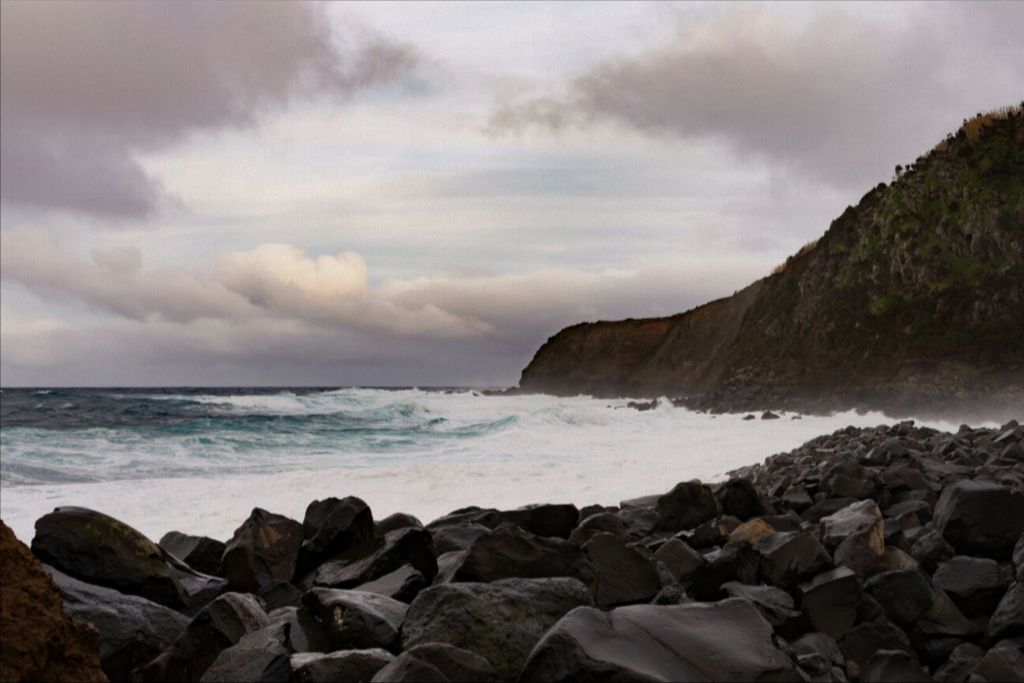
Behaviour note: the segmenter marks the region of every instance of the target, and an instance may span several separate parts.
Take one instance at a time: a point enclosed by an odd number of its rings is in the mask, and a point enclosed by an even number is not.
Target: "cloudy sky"
[[[1020,101],[1024,95],[1024,3],[852,4],[436,3],[4,3],[2,10],[0,121],[0,384],[12,385],[404,385],[513,385],[539,344],[561,327],[577,321],[672,314],[743,287],[828,228],[830,219],[976,112]]]

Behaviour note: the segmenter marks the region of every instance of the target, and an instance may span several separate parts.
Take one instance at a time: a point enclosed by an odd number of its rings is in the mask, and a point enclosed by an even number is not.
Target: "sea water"
[[[425,523],[457,508],[473,505],[506,509],[539,502],[613,505],[624,499],[666,491],[678,482],[693,479],[720,480],[731,470],[796,447],[809,439],[850,425],[869,426],[893,422],[882,413],[841,413],[826,417],[783,415],[777,420],[744,420],[742,415],[711,415],[673,407],[665,400],[656,409],[642,412],[625,407],[625,400],[539,396],[487,396],[473,390],[365,389],[3,389],[0,395],[0,516],[23,541],[32,539],[34,521],[57,506],[74,505],[96,509],[124,521],[155,540],[171,529],[226,540],[256,506],[300,520],[312,499],[358,495],[370,505],[376,519],[398,511],[415,514]],[[957,425],[932,422],[928,425],[949,430]]]

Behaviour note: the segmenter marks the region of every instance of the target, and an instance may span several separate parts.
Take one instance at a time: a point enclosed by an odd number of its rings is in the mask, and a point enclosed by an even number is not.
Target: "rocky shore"
[[[0,678],[7,680],[214,681],[671,681],[746,680],[865,681],[1024,681],[1024,429],[1013,421],[997,429],[962,428],[953,435],[904,423],[870,429],[847,428],[739,471],[723,483],[680,482],[667,492],[606,507],[545,504],[514,510],[464,508],[426,524],[405,513],[376,520],[367,504],[353,496],[311,502],[301,522],[256,508],[226,542],[171,531],[156,543],[125,524],[91,509],[62,507],[38,520],[30,551],[0,524],[0,551],[3,561]]]

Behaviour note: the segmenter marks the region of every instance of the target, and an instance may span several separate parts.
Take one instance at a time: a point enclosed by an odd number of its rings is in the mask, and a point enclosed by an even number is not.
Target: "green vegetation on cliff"
[[[567,328],[548,340],[522,374],[522,390],[609,395],[704,395],[782,399],[792,396],[845,396],[855,400],[899,396],[909,400],[1019,392],[1024,369],[1024,112],[1019,105],[976,117],[906,168],[897,167],[893,183],[878,185],[840,216],[817,242],[807,245],[768,276],[735,295],[669,318],[586,323]]]

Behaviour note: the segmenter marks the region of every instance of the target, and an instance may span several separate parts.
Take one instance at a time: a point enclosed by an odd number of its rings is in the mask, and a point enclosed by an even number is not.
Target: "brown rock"
[[[90,626],[74,621],[64,614],[60,594],[51,579],[25,545],[16,539],[12,531],[0,520],[0,650],[0,680],[13,682],[74,680],[88,683],[108,681],[101,669],[99,657],[99,633]]]
[[[762,519],[757,516],[741,524],[729,534],[728,541],[745,541],[751,544],[755,544],[762,538],[776,532],[776,530]]]

